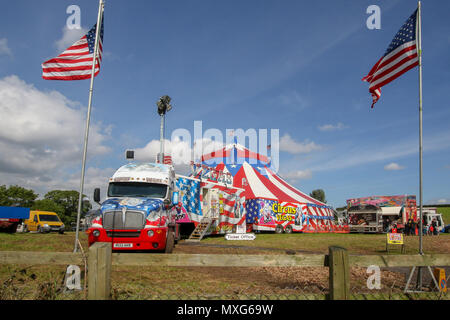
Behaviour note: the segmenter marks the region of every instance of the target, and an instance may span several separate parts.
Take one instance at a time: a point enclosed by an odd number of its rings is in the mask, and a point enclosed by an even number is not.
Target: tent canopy
[[[280,202],[307,204],[309,206],[325,207],[330,208],[326,204],[319,201],[302,192],[291,185],[283,179],[271,169],[270,159],[266,156],[251,151],[239,144],[233,143],[219,150],[203,155],[201,159],[202,164],[216,169],[225,173],[230,173],[233,177],[233,186],[245,189],[243,193],[246,199],[259,199],[274,200]]]

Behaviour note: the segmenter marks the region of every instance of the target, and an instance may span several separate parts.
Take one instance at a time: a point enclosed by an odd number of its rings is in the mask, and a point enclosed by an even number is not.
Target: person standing
[[[438,235],[437,227],[437,223],[435,218],[434,217],[432,221],[432,225],[433,231],[432,229],[433,235]]]
[[[416,233],[416,224],[414,220],[412,219],[411,218],[410,233],[410,234],[414,236]]]

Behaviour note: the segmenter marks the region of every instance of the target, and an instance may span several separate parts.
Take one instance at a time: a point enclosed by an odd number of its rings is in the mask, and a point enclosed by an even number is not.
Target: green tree
[[[60,216],[64,223],[69,226],[71,223],[76,221],[77,214],[78,208],[78,204],[79,192],[74,190],[54,190],[47,193],[44,198],[52,201],[63,208],[63,212]],[[92,207],[91,202],[86,202],[82,207],[82,215],[86,214]],[[83,194],[83,199],[85,196]]]
[[[26,207],[31,208],[35,200],[39,196],[33,190],[24,188],[17,185],[14,185],[7,187],[4,185],[0,185],[0,206],[11,206]]]
[[[50,199],[42,199],[40,200],[36,200],[33,205],[31,209],[36,210],[54,212],[58,214],[61,218],[64,214],[64,207],[63,207],[52,200]]]
[[[324,190],[320,189],[315,189],[317,190],[313,190],[310,194],[310,196],[319,201],[325,203],[327,202],[326,199]]]

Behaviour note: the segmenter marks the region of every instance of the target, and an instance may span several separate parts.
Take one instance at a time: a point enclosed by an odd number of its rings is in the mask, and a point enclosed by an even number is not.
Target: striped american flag
[[[92,71],[92,64],[94,52],[96,32],[96,26],[95,24],[89,32],[62,53],[56,57],[47,61],[42,64],[43,75],[43,79],[48,80],[77,80],[90,79]],[[95,77],[99,73],[102,56],[103,24],[103,19],[102,19],[98,52],[95,68]]]
[[[381,95],[381,88],[409,70],[419,65],[416,40],[416,31],[417,9],[408,19],[395,36],[382,58],[373,66],[368,75],[363,78],[362,80],[370,83],[369,91],[372,95],[373,101],[371,108],[378,101]]]

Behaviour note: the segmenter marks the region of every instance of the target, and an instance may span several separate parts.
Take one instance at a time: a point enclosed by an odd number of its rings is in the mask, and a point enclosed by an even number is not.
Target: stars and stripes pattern
[[[372,96],[372,108],[379,99],[381,95],[381,88],[414,67],[418,66],[419,62],[416,39],[417,9],[408,19],[395,36],[383,56],[373,67],[370,71],[369,74],[362,79],[370,84],[369,91]]]
[[[58,56],[47,61],[42,64],[43,75],[41,76],[46,80],[76,80],[91,79],[92,67],[94,53],[96,33],[96,26],[95,24],[89,32]],[[97,76],[100,71],[100,65],[102,60],[103,38],[103,19],[102,19],[98,49],[98,54],[95,63],[95,67],[94,76]]]
[[[254,225],[254,230],[274,230],[279,223],[285,228],[288,225],[292,225],[294,231],[303,231],[310,226],[313,230],[323,227],[332,225],[332,221],[334,218],[333,214],[329,207],[320,206],[312,204],[304,204],[285,202],[278,203],[283,207],[290,206],[297,209],[295,215],[294,221],[277,221],[276,217],[277,213],[274,213],[272,209],[272,205],[278,202],[274,200],[260,199],[251,199],[246,201],[246,214],[247,212],[246,222]]]
[[[176,186],[179,191],[183,195],[180,199],[183,207],[185,208],[188,213],[193,213],[199,216],[202,215],[200,199],[200,183],[199,181],[183,178],[178,178],[176,182]]]

